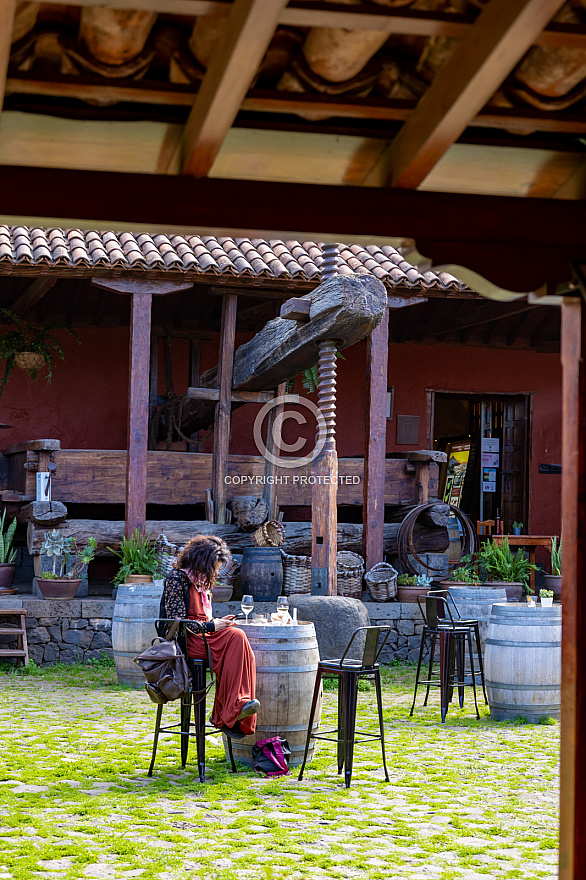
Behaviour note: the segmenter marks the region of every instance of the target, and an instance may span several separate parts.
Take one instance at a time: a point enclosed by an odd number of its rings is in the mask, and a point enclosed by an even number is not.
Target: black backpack
[[[181,698],[187,694],[191,685],[191,677],[185,657],[179,647],[176,640],[167,641],[161,638],[156,638],[150,647],[133,660],[140,666],[146,679],[145,688],[151,700],[155,703],[160,705]]]

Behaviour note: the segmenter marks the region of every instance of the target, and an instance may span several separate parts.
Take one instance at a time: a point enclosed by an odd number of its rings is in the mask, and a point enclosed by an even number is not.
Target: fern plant
[[[129,538],[122,538],[119,551],[107,548],[120,559],[119,569],[113,581],[114,585],[118,586],[126,581],[129,575],[135,574],[156,577],[159,573],[159,563],[155,545],[151,542],[150,535],[142,535],[138,528]]]
[[[76,332],[66,324],[55,322],[42,325],[31,324],[21,319],[9,309],[0,309],[0,318],[3,323],[9,324],[11,328],[0,336],[0,359],[5,361],[4,374],[0,380],[0,395],[1,395],[14,367],[17,355],[23,352],[32,352],[38,354],[42,357],[47,372],[45,377],[49,383],[52,377],[52,367],[55,359],[64,360],[64,354],[62,346],[54,333],[55,330],[65,330],[79,343],[79,338]],[[31,378],[36,379],[37,372],[32,371]]]
[[[0,564],[14,564],[16,557],[16,549],[12,548],[12,543],[16,528],[17,523],[16,516],[5,531],[5,524],[6,510],[4,510],[0,519]]]
[[[519,548],[514,555],[505,536],[501,542],[486,541],[483,545],[478,558],[480,566],[483,570],[488,581],[497,581],[509,583],[522,583],[526,595],[529,591],[529,580],[531,571],[537,568],[525,558],[523,551]]]

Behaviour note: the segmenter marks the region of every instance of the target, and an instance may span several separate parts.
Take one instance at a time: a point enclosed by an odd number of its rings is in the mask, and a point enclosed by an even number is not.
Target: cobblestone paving
[[[557,878],[557,765],[559,737],[558,725],[494,724],[483,707],[481,722],[476,721],[468,694],[464,711],[451,709],[445,726],[440,724],[436,697],[427,709],[417,708],[413,721],[408,718],[413,669],[395,666],[385,671],[384,702],[391,782],[384,783],[378,744],[359,746],[351,790],[346,791],[336,773],[334,744],[321,743],[317,758],[301,784],[294,775],[271,781],[244,770],[234,776],[228,772],[219,739],[207,739],[207,784],[196,782],[192,765],[181,771],[176,737],[163,739],[153,779],[147,777],[155,708],[142,693],[118,688],[113,670],[103,667],[100,671],[48,672],[32,676],[0,674],[0,880],[39,878],[134,878],[165,880],[233,880],[237,878],[366,878],[392,880],[485,880],[489,878]],[[360,693],[360,728],[375,728],[374,692]],[[335,693],[325,693],[325,722],[334,727]]]

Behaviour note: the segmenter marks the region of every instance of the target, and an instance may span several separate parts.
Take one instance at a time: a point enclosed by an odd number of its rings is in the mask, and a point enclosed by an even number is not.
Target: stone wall
[[[105,655],[112,657],[111,633],[114,604],[113,600],[88,599],[65,601],[54,601],[23,597],[22,599],[2,600],[0,607],[14,609],[17,614],[20,606],[27,611],[26,621],[29,657],[39,665],[57,662],[70,663],[85,662],[91,659],[99,659]],[[2,641],[6,644],[10,642],[10,636],[1,636]]]
[[[23,596],[0,600],[0,608],[12,608],[16,611],[21,607],[27,611],[27,634],[29,646],[29,656],[38,664],[58,662],[73,663],[102,657],[104,653],[113,657],[111,638],[112,619],[115,602],[110,599],[86,599],[66,601],[44,600]],[[390,625],[392,630],[382,658],[383,662],[390,662],[395,659],[417,661],[423,622],[417,604],[392,602],[386,603],[366,602],[365,606],[372,625]],[[240,612],[240,603],[214,603],[214,615],[219,617],[229,613]],[[260,612],[270,612],[275,610],[275,603],[257,603],[256,610]],[[0,640],[9,641],[9,637],[0,635]]]

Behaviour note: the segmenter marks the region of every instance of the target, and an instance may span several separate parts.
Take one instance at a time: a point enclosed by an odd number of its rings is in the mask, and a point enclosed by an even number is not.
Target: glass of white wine
[[[245,613],[246,617],[246,623],[248,623],[248,617],[249,613],[253,610],[254,606],[254,600],[252,595],[243,595],[241,602],[241,610]]]
[[[289,605],[289,601],[287,596],[279,596],[277,600],[277,612],[279,615],[281,622],[286,622],[288,614]]]

